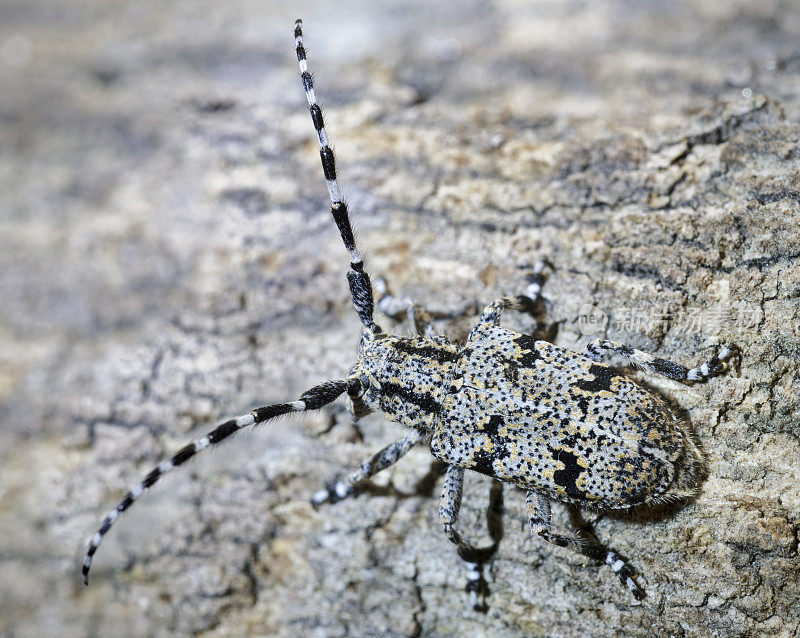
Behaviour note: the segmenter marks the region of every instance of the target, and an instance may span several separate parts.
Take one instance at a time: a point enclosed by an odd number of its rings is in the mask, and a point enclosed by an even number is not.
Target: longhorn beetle
[[[616,552],[593,539],[555,533],[551,527],[550,500],[596,510],[626,510],[685,498],[695,493],[703,458],[689,431],[664,400],[601,360],[608,355],[622,355],[630,364],[678,381],[704,381],[726,369],[723,362],[739,352],[735,345],[724,346],[704,364],[690,369],[610,340],[598,339],[588,344],[582,355],[499,325],[503,310],[528,311],[541,299],[542,267],[536,267],[524,294],[500,299],[486,306],[462,346],[434,334],[430,315],[418,304],[391,296],[381,280],[376,281],[379,308],[392,315],[408,311],[419,335],[410,339],[386,333],[375,323],[373,289],[355,241],[347,207],[340,194],[334,160],[306,60],[301,21],[296,21],[294,34],[302,82],[319,143],[321,162],[331,202],[331,212],[351,261],[347,278],[354,307],[362,326],[356,361],[346,378],[324,382],[307,390],[295,401],[265,406],[226,421],[151,470],[105,518],[90,542],[81,569],[86,584],[93,557],[110,527],[140,496],[163,477],[207,447],[218,444],[244,428],[259,425],[283,414],[320,409],[346,392],[354,419],[376,410],[410,429],[405,437],[379,451],[355,471],[313,495],[312,506],[347,499],[359,484],[395,463],[417,444],[424,442],[435,457],[447,464],[440,508],[441,526],[463,559],[475,551],[456,528],[466,468],[525,489],[531,531],[557,546],[569,547],[609,567],[638,600],[645,595],[628,564]],[[468,564],[468,586],[474,603],[481,576],[476,564]]]

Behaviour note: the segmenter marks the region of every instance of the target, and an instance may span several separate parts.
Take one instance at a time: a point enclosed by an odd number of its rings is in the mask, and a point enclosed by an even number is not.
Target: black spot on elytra
[[[583,469],[577,462],[578,457],[570,451],[561,450],[549,448],[552,458],[564,465],[564,469],[559,469],[554,472],[553,479],[556,484],[564,489],[567,495],[576,498],[585,498],[585,492],[577,487],[577,481]]]
[[[593,434],[584,435],[578,432],[572,434],[559,436],[559,444],[569,448],[576,448],[585,444],[593,438]]]
[[[591,379],[581,379],[576,382],[577,387],[582,390],[593,393],[604,391],[613,392],[611,384],[614,379],[622,376],[618,371],[613,368],[607,366],[596,364],[592,364],[587,372],[595,378]]]
[[[505,459],[511,455],[506,446],[506,439],[498,433],[499,428],[504,426],[504,421],[500,415],[491,415],[488,424],[484,425],[482,430],[489,438],[493,446],[492,452],[488,452],[482,449],[477,451],[472,459],[474,463],[471,469],[489,476],[496,476],[492,465],[493,461]]]
[[[583,396],[576,397],[576,402],[578,406],[582,413],[584,420],[588,416],[588,412],[589,402],[587,397]]]
[[[473,456],[473,464],[471,468],[473,470],[488,476],[493,476],[495,475],[492,463],[494,459],[494,455],[489,453],[484,450],[480,450]]]
[[[520,350],[520,355],[516,360],[519,368],[533,368],[536,360],[542,358],[535,347],[537,340],[532,336],[521,334],[513,340]]]
[[[491,437],[494,443],[498,433],[498,428],[504,424],[503,419],[498,415],[491,415],[488,424],[484,427],[484,431]]]
[[[513,365],[508,365],[502,368],[502,373],[506,380],[513,385],[517,385],[519,381],[519,371],[517,366]]]

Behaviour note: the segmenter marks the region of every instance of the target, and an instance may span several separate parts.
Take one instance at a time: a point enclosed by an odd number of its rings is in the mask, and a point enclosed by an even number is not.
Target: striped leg
[[[374,280],[374,286],[378,297],[377,306],[380,311],[396,320],[401,320],[402,316],[406,316],[418,335],[431,338],[437,336],[432,321],[436,319],[454,319],[475,314],[477,310],[475,302],[465,304],[462,308],[447,312],[428,310],[418,303],[409,298],[402,298],[396,297],[389,292],[386,283],[383,278],[379,277]]]
[[[397,318],[401,315],[405,314],[419,336],[436,337],[431,314],[420,305],[409,298],[398,298],[390,293],[383,278],[377,277],[374,283],[378,298],[377,304],[380,311],[393,318]]]
[[[481,314],[480,323],[498,325],[503,310],[514,310],[525,313],[536,314],[538,304],[545,299],[541,293],[544,278],[543,271],[546,264],[539,261],[534,267],[528,278],[529,282],[525,290],[522,294],[502,298],[497,300],[485,307]]]
[[[351,395],[360,393],[360,382],[356,379],[324,382],[308,390],[296,401],[257,408],[249,413],[226,421],[208,434],[183,447],[171,458],[162,462],[145,476],[139,484],[128,492],[124,499],[105,518],[100,527],[91,540],[82,565],[83,582],[88,585],[88,575],[93,557],[104,537],[119,517],[146,491],[155,484],[166,474],[185,463],[201,450],[221,442],[247,426],[257,425],[275,417],[292,412],[299,412],[318,409],[330,403],[346,391]]]
[[[314,494],[311,499],[311,503],[315,508],[325,503],[336,503],[352,495],[358,484],[368,479],[399,461],[408,451],[422,439],[423,433],[419,431],[414,431],[403,439],[387,446],[362,463],[361,467],[344,478],[334,482]]]
[[[322,111],[318,105],[311,75],[308,70],[306,54],[303,44],[302,21],[298,19],[295,24],[295,37],[296,51],[303,84],[313,124],[317,134],[323,171],[330,197],[332,214],[350,258],[350,270],[347,275],[354,307],[364,327],[373,332],[380,332],[380,328],[373,320],[374,305],[372,289],[369,276],[365,271],[363,262],[357,249],[347,207],[342,199],[336,175],[335,160],[324,126]]]
[[[596,361],[601,361],[606,355],[617,354],[623,356],[634,366],[642,368],[678,381],[704,381],[723,372],[725,368],[724,362],[732,357],[739,356],[739,348],[734,344],[723,345],[708,361],[697,367],[689,369],[677,363],[657,357],[618,342],[600,339],[596,339],[586,345],[586,356]]]
[[[561,547],[569,547],[599,562],[607,564],[638,601],[645,597],[645,593],[633,579],[633,569],[614,550],[607,548],[598,542],[581,537],[556,534],[551,532],[551,514],[549,500],[544,496],[531,490],[527,494],[527,501],[531,530],[549,542]]]
[[[489,547],[477,548],[463,539],[456,527],[461,506],[463,490],[464,468],[453,466],[448,466],[445,476],[439,512],[441,524],[449,540],[455,545],[459,557],[465,561],[467,569],[467,581],[466,590],[470,596],[470,605],[473,610],[485,611],[485,600],[488,595],[488,585],[483,576],[483,567],[495,553],[502,537],[502,526],[500,520],[502,513],[502,484],[496,480],[493,485],[488,514],[488,522],[489,532],[493,542]],[[479,596],[484,599],[484,603],[478,603]]]

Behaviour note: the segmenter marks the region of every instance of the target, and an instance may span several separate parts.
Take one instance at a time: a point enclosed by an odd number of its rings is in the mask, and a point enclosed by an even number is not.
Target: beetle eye
[[[352,378],[349,382],[347,390],[348,395],[351,399],[355,399],[360,397],[365,393],[366,387],[364,383],[360,379],[356,378]]]

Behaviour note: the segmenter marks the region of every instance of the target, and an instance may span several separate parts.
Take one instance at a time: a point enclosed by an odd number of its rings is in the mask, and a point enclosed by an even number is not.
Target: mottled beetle
[[[319,142],[321,161],[331,201],[331,211],[351,260],[347,277],[354,307],[363,325],[356,362],[346,378],[319,384],[305,392],[296,401],[266,406],[225,422],[158,465],[108,514],[91,540],[81,570],[86,583],[92,559],[103,538],[122,513],[160,478],[205,448],[219,443],[242,429],[291,412],[317,410],[347,392],[354,418],[376,410],[411,429],[406,437],[380,451],[357,470],[311,497],[314,506],[347,498],[358,484],[395,463],[417,443],[425,441],[434,456],[447,464],[440,510],[441,525],[461,556],[469,561],[472,549],[456,529],[465,469],[470,469],[525,489],[532,532],[557,545],[568,546],[609,566],[638,600],[645,594],[632,577],[632,570],[618,554],[592,539],[556,534],[551,530],[550,500],[597,510],[623,510],[684,498],[695,492],[702,457],[687,428],[662,399],[600,360],[606,355],[619,354],[635,365],[678,381],[703,381],[725,369],[724,361],[739,351],[735,346],[724,346],[708,362],[691,369],[608,340],[594,340],[582,355],[498,325],[504,309],[529,310],[541,296],[541,267],[537,267],[524,294],[498,300],[486,307],[462,346],[434,334],[429,314],[415,303],[391,297],[382,281],[376,281],[379,308],[391,316],[408,312],[420,335],[410,339],[387,334],[373,321],[373,288],[356,246],[347,207],[340,195],[334,160],[307,65],[300,19],[295,24],[295,41],[302,82]],[[470,564],[468,574],[473,602],[481,575],[477,565]]]

